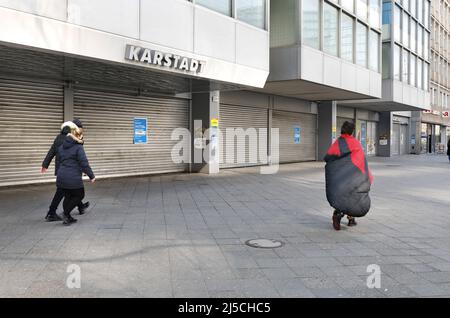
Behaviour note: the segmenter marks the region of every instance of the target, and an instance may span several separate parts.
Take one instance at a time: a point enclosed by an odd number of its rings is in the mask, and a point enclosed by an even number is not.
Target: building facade
[[[78,117],[84,122],[85,147],[92,166],[98,177],[110,177],[207,169],[207,172],[218,172],[218,164],[207,165],[201,162],[195,167],[187,161],[175,162],[171,156],[177,142],[172,134],[178,127],[192,133],[195,120],[202,120],[201,131],[209,128],[211,121],[219,117],[220,91],[235,90],[244,87],[263,87],[269,73],[269,2],[264,0],[247,1],[243,0],[210,1],[206,0],[67,0],[34,0],[30,1],[0,0],[0,149],[0,186],[53,181],[53,173],[40,174],[40,165],[63,122]]]
[[[420,127],[420,120],[414,115],[424,110],[429,110],[430,99],[429,86],[430,62],[430,0],[384,0],[382,10],[382,99],[374,100],[356,101],[357,105],[379,111],[380,120],[378,129],[377,154],[381,156],[390,156],[421,152]],[[355,104],[356,103],[345,101],[344,104]]]
[[[450,136],[450,119],[449,114],[450,92],[450,2],[447,0],[431,0],[431,34],[430,39],[431,51],[430,56],[431,60],[430,71],[431,110],[417,113],[416,116],[421,118],[421,134],[422,146],[421,153],[442,153],[446,151],[447,143]]]

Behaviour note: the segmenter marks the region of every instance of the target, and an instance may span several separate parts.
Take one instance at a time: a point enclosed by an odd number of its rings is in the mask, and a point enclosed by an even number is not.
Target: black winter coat
[[[450,156],[450,140],[447,145],[447,155]]]
[[[56,177],[58,171],[59,165],[58,149],[63,143],[68,133],[70,133],[70,129],[68,126],[64,126],[59,135],[57,135],[42,164],[42,167],[48,169],[51,162],[56,155],[55,164],[55,175]]]
[[[350,216],[357,217],[361,217],[367,214],[370,209],[371,203],[369,193],[371,186],[371,175],[368,167],[367,160],[364,155],[363,150],[359,142],[352,137],[340,137],[330,149],[325,158],[326,164],[325,168],[326,176],[326,193],[328,201],[333,208]],[[365,172],[362,172],[358,165],[364,168]]]
[[[58,148],[58,154],[60,162],[60,166],[58,170],[57,179],[57,187],[64,189],[79,189],[84,187],[81,174],[86,173],[92,181],[95,177],[95,176],[90,166],[82,144],[81,144],[69,135],[65,137],[63,145]]]

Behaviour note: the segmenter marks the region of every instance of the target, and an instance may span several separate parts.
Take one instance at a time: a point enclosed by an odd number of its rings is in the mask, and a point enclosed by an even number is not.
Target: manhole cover
[[[256,248],[278,248],[283,246],[285,244],[284,243],[278,240],[270,239],[254,239],[246,241],[246,245]]]

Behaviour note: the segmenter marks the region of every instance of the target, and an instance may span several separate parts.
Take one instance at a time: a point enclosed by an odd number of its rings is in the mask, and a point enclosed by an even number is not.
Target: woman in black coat
[[[77,128],[67,135],[62,146],[58,147],[58,153],[60,161],[60,164],[57,175],[57,187],[63,189],[65,197],[63,204],[64,213],[63,214],[63,225],[69,225],[77,221],[73,218],[72,218],[70,214],[73,209],[80,203],[84,197],[85,192],[82,177],[83,173],[87,174],[93,184],[95,181],[95,176],[90,166],[83,147],[83,143],[81,139],[81,130]]]

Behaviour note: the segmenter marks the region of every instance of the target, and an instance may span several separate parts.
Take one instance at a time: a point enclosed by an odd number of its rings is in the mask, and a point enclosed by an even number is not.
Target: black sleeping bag
[[[354,158],[352,162],[352,154],[347,143],[347,138],[340,137],[336,142],[339,143],[333,146],[335,147],[339,146],[340,154],[332,154],[328,153],[324,159],[326,162],[325,170],[326,174],[326,194],[329,204],[335,209],[347,215],[355,217],[361,217],[366,215],[370,208],[371,202],[369,195],[371,184],[367,161],[360,145],[359,146],[361,154],[353,154]],[[365,174],[354,162],[358,162],[359,159],[361,165],[365,166]],[[356,139],[353,140],[359,143]]]

